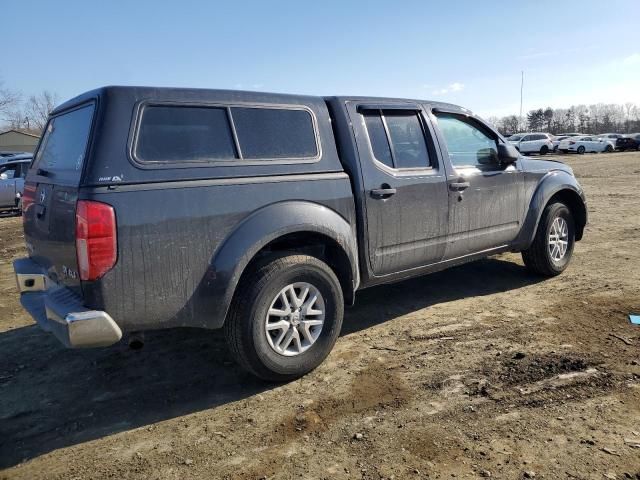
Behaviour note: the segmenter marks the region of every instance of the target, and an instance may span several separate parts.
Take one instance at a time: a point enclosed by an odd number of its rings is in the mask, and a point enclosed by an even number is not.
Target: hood
[[[525,157],[521,157],[519,160],[525,172],[547,172],[557,170],[563,171],[572,175],[574,175],[571,167],[558,160],[548,160],[534,159]]]

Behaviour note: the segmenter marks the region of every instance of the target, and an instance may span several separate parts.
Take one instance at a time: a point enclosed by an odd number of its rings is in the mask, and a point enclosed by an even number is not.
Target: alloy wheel
[[[549,233],[548,244],[549,255],[554,262],[560,262],[566,255],[569,243],[569,231],[567,221],[562,217],[556,217],[553,222]]]
[[[270,306],[265,319],[265,330],[268,342],[271,348],[280,355],[289,356],[296,356],[306,351],[314,344],[321,334],[325,318],[325,301],[319,290],[311,284],[306,282],[296,282],[285,287],[277,294]]]

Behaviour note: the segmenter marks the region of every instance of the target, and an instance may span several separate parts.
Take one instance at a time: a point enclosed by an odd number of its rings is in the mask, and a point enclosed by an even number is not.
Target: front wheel
[[[614,149],[613,148],[611,145],[607,145],[605,149],[605,152],[609,153],[613,152]]]
[[[270,257],[260,263],[240,282],[224,327],[225,335],[232,354],[243,367],[258,377],[270,381],[288,381],[306,374],[321,364],[333,347],[339,335],[343,319],[344,302],[341,286],[335,274],[327,264],[312,256],[291,253]]]
[[[522,258],[527,268],[535,273],[547,276],[555,276],[563,272],[567,267],[571,258],[575,241],[575,223],[570,210],[565,204],[558,202],[548,205],[545,209],[540,220],[532,246],[522,252]]]

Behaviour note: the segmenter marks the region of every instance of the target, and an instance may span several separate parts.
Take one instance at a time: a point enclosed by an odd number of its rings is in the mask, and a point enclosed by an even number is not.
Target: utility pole
[[[521,71],[521,81],[520,110],[520,123],[522,127],[523,121],[523,117],[522,119],[523,111],[523,91],[524,75],[524,71]]]

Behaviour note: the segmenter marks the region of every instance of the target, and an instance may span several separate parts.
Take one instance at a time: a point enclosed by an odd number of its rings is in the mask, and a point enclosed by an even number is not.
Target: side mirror
[[[6,180],[8,179],[8,175],[6,173],[2,173],[1,175],[0,173],[0,180]]]
[[[500,143],[498,145],[498,158],[499,162],[506,165],[511,164],[517,161],[520,156],[519,152],[513,145]]]

